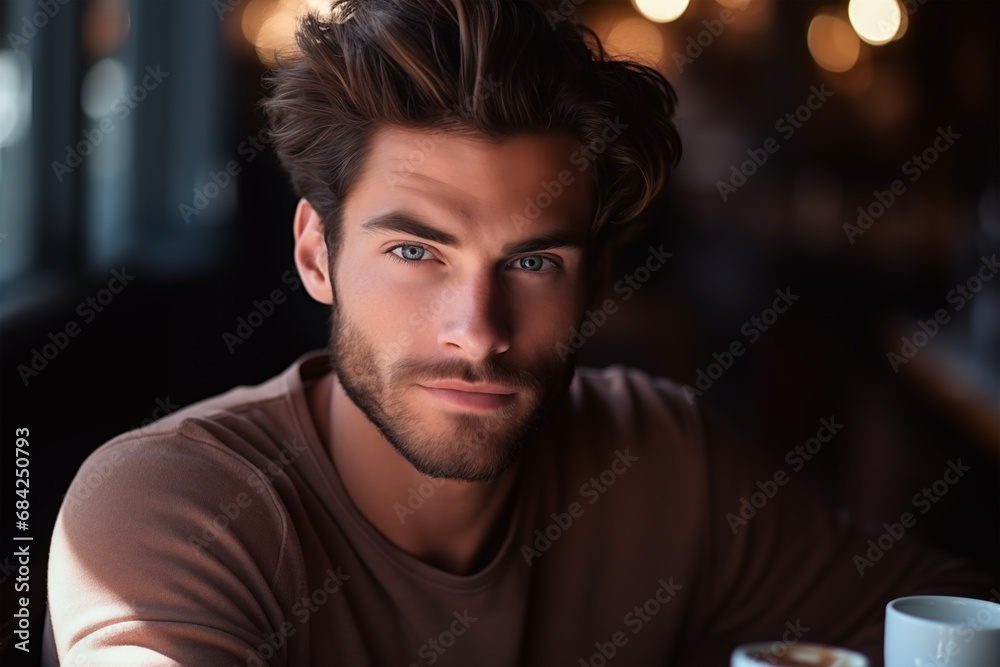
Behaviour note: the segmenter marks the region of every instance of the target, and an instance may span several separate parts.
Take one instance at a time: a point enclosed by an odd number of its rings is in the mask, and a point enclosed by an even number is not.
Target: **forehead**
[[[522,134],[500,141],[437,130],[382,128],[374,134],[362,172],[345,200],[345,220],[403,210],[460,223],[488,223],[474,225],[505,237],[524,236],[557,227],[564,229],[571,226],[585,232],[589,231],[594,209],[592,178],[579,151],[579,143],[569,133],[557,132]]]

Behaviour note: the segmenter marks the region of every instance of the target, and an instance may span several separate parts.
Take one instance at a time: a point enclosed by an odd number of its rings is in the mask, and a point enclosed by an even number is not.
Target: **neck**
[[[476,483],[430,478],[420,473],[398,453],[346,394],[332,372],[308,390],[310,406],[316,424],[347,492],[358,509],[386,538],[405,551],[427,563],[453,574],[469,574],[489,562],[502,542],[512,504],[511,492],[517,476],[518,464],[493,483]]]

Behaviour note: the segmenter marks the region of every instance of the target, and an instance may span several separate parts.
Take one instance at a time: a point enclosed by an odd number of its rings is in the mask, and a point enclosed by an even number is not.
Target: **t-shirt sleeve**
[[[282,648],[267,648],[264,657],[256,652],[268,636],[281,636],[281,602],[274,597],[283,549],[291,529],[268,485],[253,481],[260,471],[206,435],[203,441],[186,433],[174,432],[121,437],[92,454],[78,472],[63,503],[53,534],[49,566],[49,606],[59,658],[63,665],[198,665],[287,664]]]
[[[886,534],[868,532],[855,524],[844,514],[834,514],[806,474],[797,473],[787,465],[769,465],[746,444],[717,427],[707,426],[706,433],[710,485],[705,575],[700,583],[698,616],[690,627],[699,629],[699,636],[676,664],[727,664],[730,651],[739,644],[754,641],[774,641],[777,656],[793,643],[808,642],[847,647],[866,654],[875,666],[882,663],[884,608],[890,600],[908,595],[945,594],[986,598],[993,583],[988,576],[971,570],[967,564],[921,545],[899,518],[887,522]]]

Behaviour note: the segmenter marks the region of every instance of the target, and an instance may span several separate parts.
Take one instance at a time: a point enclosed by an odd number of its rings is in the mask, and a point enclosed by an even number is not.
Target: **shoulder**
[[[579,368],[570,387],[569,396],[569,408],[574,419],[580,419],[597,426],[604,423],[615,428],[650,434],[661,433],[666,429],[671,432],[701,439],[702,435],[701,414],[697,403],[673,380],[652,376],[640,370],[619,365],[614,365],[603,369]]]
[[[560,467],[570,475],[581,474],[588,476],[607,467],[615,457],[642,460],[640,468],[647,471],[664,471],[664,465],[675,471],[703,468],[705,445],[701,415],[697,404],[687,399],[679,385],[667,379],[655,377],[637,369],[616,365],[601,369],[578,367],[562,408],[552,423],[551,439]]]
[[[288,526],[287,514],[254,453],[267,456],[248,443],[238,447],[212,433],[221,423],[189,418],[148,431],[131,432],[115,438],[91,454],[81,466],[64,499],[59,518],[64,534],[78,548],[101,551],[128,535],[131,549],[192,548],[195,556],[222,531],[243,524],[231,533],[249,546],[258,543],[262,548],[256,555],[267,569],[276,567],[278,555],[269,545],[280,544]]]

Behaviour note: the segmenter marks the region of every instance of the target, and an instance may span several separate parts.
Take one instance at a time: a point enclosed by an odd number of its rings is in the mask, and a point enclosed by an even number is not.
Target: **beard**
[[[517,462],[531,437],[536,434],[546,418],[566,394],[575,370],[573,360],[562,361],[555,351],[530,368],[515,368],[493,357],[477,367],[454,357],[434,362],[406,357],[380,365],[375,346],[362,331],[341,312],[339,300],[335,298],[331,316],[330,361],[346,394],[376,427],[390,444],[420,473],[433,478],[485,483],[497,480]],[[447,379],[496,383],[515,388],[516,401],[488,413],[470,412],[440,413],[438,423],[447,425],[435,432],[426,425],[426,408],[419,408],[408,394],[421,382]]]

